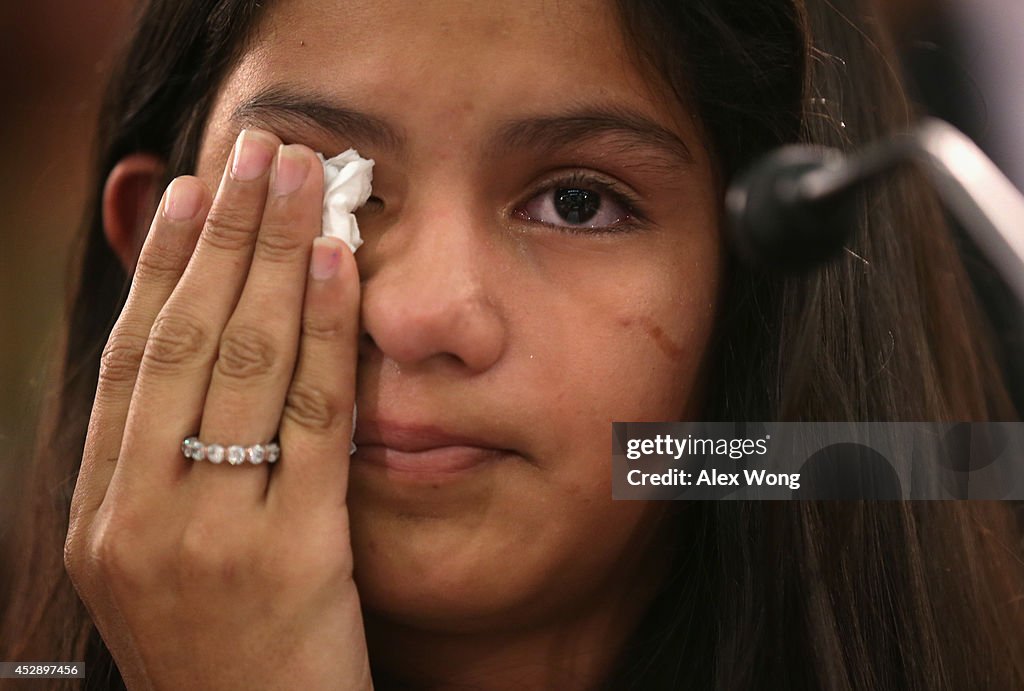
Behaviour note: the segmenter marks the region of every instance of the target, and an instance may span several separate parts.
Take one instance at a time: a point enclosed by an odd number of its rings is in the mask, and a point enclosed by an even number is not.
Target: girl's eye
[[[609,189],[607,184],[594,181],[583,184],[579,181],[566,181],[548,187],[514,210],[513,214],[518,218],[556,227],[587,229],[606,229],[624,224],[633,219],[634,215],[629,204],[617,193]]]
[[[370,196],[361,208],[359,210],[378,211],[382,209],[384,205],[383,200],[376,196]]]

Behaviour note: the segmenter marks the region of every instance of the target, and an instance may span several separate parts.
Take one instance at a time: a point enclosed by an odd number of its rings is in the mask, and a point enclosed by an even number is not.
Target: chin
[[[496,625],[507,625],[510,617],[521,611],[525,599],[523,593],[532,589],[520,572],[513,568],[498,538],[489,539],[478,532],[472,540],[467,539],[466,527],[451,519],[395,516],[359,511],[358,503],[352,510],[352,539],[356,581],[363,607],[368,613],[409,626],[454,633],[494,629]]]

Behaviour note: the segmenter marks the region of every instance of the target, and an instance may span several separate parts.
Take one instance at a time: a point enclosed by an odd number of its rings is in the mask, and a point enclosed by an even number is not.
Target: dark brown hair
[[[637,631],[608,687],[618,689],[716,688],[905,689],[1024,688],[1024,585],[1017,527],[1006,504],[924,502],[770,503],[706,502],[680,507],[674,572]],[[920,180],[908,172],[870,190],[859,211],[858,231],[842,258],[804,276],[780,277],[731,266],[709,376],[708,420],[1015,420],[948,230],[937,207]],[[855,0],[619,0],[622,23],[639,63],[698,116],[723,184],[760,154],[784,142],[802,141],[849,148],[906,125],[911,119],[883,37]],[[86,218],[76,292],[70,302],[67,344],[51,425],[36,459],[13,560],[18,566],[4,611],[0,659],[86,659],[86,688],[123,688],[116,667],[63,572],[61,550],[103,344],[124,300],[127,279],[103,237],[98,203]],[[144,8],[121,70],[111,85],[100,129],[95,201],[110,170],[122,156],[137,151],[153,152],[169,160],[169,176],[192,171],[212,99],[261,12],[258,0],[150,0]]]

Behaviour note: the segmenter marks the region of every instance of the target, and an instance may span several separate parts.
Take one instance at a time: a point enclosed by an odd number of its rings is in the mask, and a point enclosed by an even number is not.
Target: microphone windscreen
[[[799,145],[792,145],[778,149],[764,157],[737,178],[730,187],[725,200],[727,224],[731,242],[738,255],[749,264],[767,269],[797,271],[809,269],[837,255],[841,250],[854,226],[854,216],[850,201],[853,194],[839,193],[820,199],[807,198],[799,182],[809,173],[822,170],[836,162],[835,150]]]

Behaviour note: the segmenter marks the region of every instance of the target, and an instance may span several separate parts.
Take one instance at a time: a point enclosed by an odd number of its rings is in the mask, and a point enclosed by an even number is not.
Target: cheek
[[[628,517],[626,507],[609,507],[611,480],[609,471],[612,421],[667,421],[699,418],[703,392],[699,385],[707,355],[717,307],[718,271],[680,271],[686,265],[681,261],[674,267],[635,263],[632,269],[613,271],[609,265],[593,272],[579,268],[559,273],[566,278],[563,293],[548,287],[544,316],[535,313],[536,322],[525,332],[536,335],[529,378],[534,392],[523,393],[533,401],[529,427],[536,431],[537,457],[564,506],[579,512],[572,522],[577,526],[599,523],[597,534],[610,530],[608,520],[624,527],[640,517]]]
[[[546,404],[568,423],[591,427],[615,420],[675,420],[692,411],[693,399],[701,394],[695,388],[707,354],[717,308],[718,270],[686,272],[684,264],[668,267],[648,264],[614,272],[605,267],[586,277],[579,271],[564,273],[573,289],[545,302],[548,313],[528,330],[534,334],[543,334],[536,347],[543,350],[543,359],[538,363],[536,377],[546,383]]]

